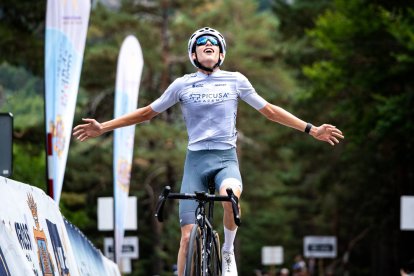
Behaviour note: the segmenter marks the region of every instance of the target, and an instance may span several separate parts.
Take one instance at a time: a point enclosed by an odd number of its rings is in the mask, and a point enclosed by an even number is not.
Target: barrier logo
[[[69,269],[66,263],[67,259],[63,245],[60,238],[58,230],[56,224],[53,223],[46,219],[46,221],[51,241],[55,258],[57,266],[58,274],[60,276],[69,276]]]
[[[17,237],[22,249],[27,250],[32,250],[32,246],[30,238],[27,224],[16,222],[15,223],[15,229]]]
[[[37,205],[32,196],[29,192],[28,196],[27,203],[31,211],[33,218],[35,222],[35,227],[33,227],[33,232],[35,243],[38,249],[38,255],[39,261],[43,276],[54,276],[54,270],[50,254],[48,250],[48,246],[46,236],[44,232],[40,227],[39,219],[38,216]]]
[[[16,222],[14,224],[16,235],[17,238],[21,247],[24,251],[25,256],[29,264],[31,265],[34,275],[37,276],[39,275],[38,270],[36,267],[32,257],[33,250],[33,246],[32,242],[30,238],[30,234],[28,225],[26,223]]]
[[[11,276],[11,274],[9,270],[4,256],[2,250],[0,246],[0,275],[9,276]]]

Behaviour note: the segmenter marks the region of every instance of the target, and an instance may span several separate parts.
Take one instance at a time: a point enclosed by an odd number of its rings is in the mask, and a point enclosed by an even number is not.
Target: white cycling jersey
[[[233,72],[218,70],[209,75],[204,74],[200,72],[185,75],[175,80],[160,97],[151,104],[151,108],[157,112],[162,112],[178,102],[180,102],[183,115],[187,128],[189,139],[188,149],[194,151],[215,149],[222,150],[236,147],[237,134],[236,123],[238,100],[239,98],[258,110],[264,107],[268,102],[258,95],[246,77],[238,72]]]

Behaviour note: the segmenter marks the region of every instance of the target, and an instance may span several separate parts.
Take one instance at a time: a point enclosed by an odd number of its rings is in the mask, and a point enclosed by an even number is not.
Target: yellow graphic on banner
[[[118,170],[117,183],[121,190],[127,193],[128,193],[129,189],[129,185],[131,172],[131,163],[124,159],[120,159],[118,162]]]
[[[34,200],[32,195],[28,193],[28,198],[27,203],[30,209],[35,222],[36,227],[33,227],[33,231],[35,242],[38,248],[38,253],[39,263],[42,270],[42,275],[47,276],[54,276],[54,270],[53,265],[51,260],[51,256],[48,250],[47,240],[44,231],[40,227],[37,209],[37,205]]]
[[[77,0],[71,0],[72,6],[76,9],[78,9],[78,4]],[[64,0],[64,5],[66,5],[68,1],[69,0]]]
[[[50,124],[51,132],[55,140],[53,144],[53,148],[54,150],[57,154],[59,158],[60,158],[64,150],[65,144],[66,141],[64,132],[65,128],[61,115],[58,115],[56,119],[56,123],[54,125],[52,121]]]

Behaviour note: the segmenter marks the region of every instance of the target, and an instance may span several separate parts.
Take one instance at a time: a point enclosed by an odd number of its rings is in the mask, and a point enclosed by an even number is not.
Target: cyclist
[[[258,95],[246,77],[238,72],[231,72],[220,70],[226,55],[226,42],[221,33],[214,29],[205,26],[193,33],[188,41],[188,53],[191,63],[197,68],[197,72],[185,75],[175,80],[160,97],[149,105],[138,109],[130,113],[106,122],[100,123],[93,119],[82,119],[85,123],[75,127],[73,134],[79,141],[84,141],[120,127],[136,124],[149,120],[179,102],[186,124],[189,140],[182,181],[181,192],[186,193],[192,193],[196,191],[207,191],[208,182],[213,181],[217,190],[221,195],[226,195],[226,188],[231,187],[239,199],[242,192],[242,182],[236,152],[236,141],[237,137],[236,120],[238,99],[242,99],[270,120],[307,133],[316,139],[335,145],[344,137],[339,129],[329,124],[315,126],[300,119],[278,106],[269,103]],[[222,275],[237,275],[233,244],[235,239],[237,227],[233,219],[231,203],[223,203],[224,211],[224,241],[222,251]],[[195,220],[194,213],[197,206],[195,202],[182,200],[179,206],[179,211],[181,230],[181,238],[178,256],[178,275],[183,275],[189,236]]]

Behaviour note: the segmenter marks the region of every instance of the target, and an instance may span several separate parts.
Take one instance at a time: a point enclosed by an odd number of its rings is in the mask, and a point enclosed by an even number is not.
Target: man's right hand
[[[333,146],[341,142],[337,139],[344,139],[344,137],[342,131],[338,129],[334,126],[329,124],[324,124],[318,127],[313,126],[310,131],[310,135],[314,137],[315,139],[327,142],[328,143]]]
[[[94,138],[101,135],[103,133],[102,130],[102,125],[94,119],[85,118],[81,120],[87,123],[76,126],[73,130],[73,134],[76,138],[76,139],[81,141],[85,141],[90,138]]]

